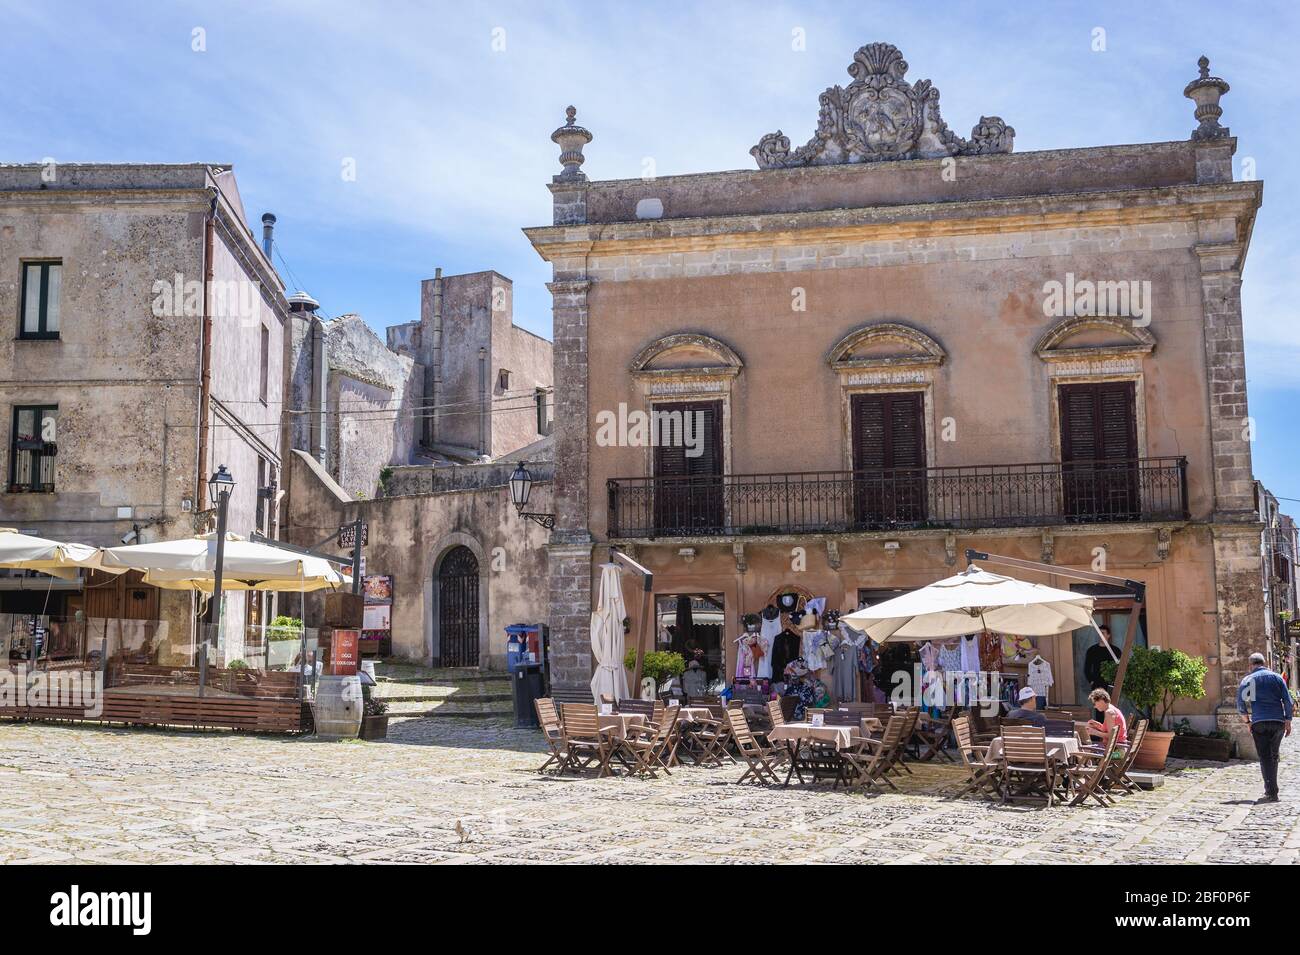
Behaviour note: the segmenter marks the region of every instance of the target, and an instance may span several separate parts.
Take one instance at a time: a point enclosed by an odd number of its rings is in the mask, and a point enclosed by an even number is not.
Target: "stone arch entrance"
[[[468,546],[458,545],[448,550],[438,565],[435,584],[438,592],[438,622],[441,665],[447,667],[478,667],[480,663],[480,570],[478,558]]]

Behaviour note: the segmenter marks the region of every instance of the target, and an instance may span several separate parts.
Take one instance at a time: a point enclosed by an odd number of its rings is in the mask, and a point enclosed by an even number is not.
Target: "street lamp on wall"
[[[224,562],[224,548],[227,530],[229,499],[235,485],[233,477],[223,463],[208,481],[210,500],[217,513],[216,546],[213,591],[215,631],[219,637],[222,620],[222,593]],[[199,663],[199,689],[202,697],[206,681],[209,636],[205,634],[201,644],[201,653]]]
[[[526,511],[533,483],[533,478],[526,466],[526,462],[521,461],[509,479],[509,484],[512,503],[521,517],[531,519],[545,528],[552,529],[555,523],[555,515],[551,513],[534,513]]]

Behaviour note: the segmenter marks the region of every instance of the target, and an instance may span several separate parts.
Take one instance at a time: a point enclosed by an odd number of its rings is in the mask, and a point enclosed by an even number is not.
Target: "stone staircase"
[[[404,663],[381,661],[376,666],[377,683],[373,694],[389,704],[390,719],[472,719],[476,720],[513,719],[511,686],[508,674],[471,669],[435,669]]]

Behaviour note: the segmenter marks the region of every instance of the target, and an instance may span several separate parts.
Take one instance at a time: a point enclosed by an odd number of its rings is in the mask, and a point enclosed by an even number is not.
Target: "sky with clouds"
[[[998,114],[1016,128],[1016,151],[1186,139],[1195,123],[1182,91],[1203,52],[1230,85],[1222,119],[1238,138],[1238,178],[1249,159],[1266,188],[1245,274],[1244,292],[1251,409],[1258,423],[1255,472],[1279,496],[1300,499],[1300,476],[1291,458],[1300,432],[1300,326],[1293,317],[1300,284],[1300,249],[1291,226],[1300,215],[1296,166],[1300,5],[1286,2],[1006,3],[744,2],[443,2],[115,3],[0,0],[5,30],[0,33],[0,161],[233,162],[249,217],[273,210],[288,286],[309,290],[329,316],[357,311],[377,328],[418,318],[419,282],[440,265],[447,274],[492,268],[514,279],[516,322],[550,337],[548,270],[519,230],[550,222],[549,178],[559,169],[550,134],[571,102],[594,137],[584,169],[593,179],[641,177],[651,160],[658,175],[754,167],[747,150],[762,134],[780,128],[798,145],[812,136],[820,91],[848,79],[845,68],[857,46],[879,39],[898,45],[910,63],[909,80],[930,78],[941,91],[944,119],[964,136],[981,114]]]

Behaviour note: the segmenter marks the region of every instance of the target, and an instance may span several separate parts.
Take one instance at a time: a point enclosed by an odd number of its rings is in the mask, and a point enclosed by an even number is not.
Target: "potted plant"
[[[1148,771],[1163,771],[1175,733],[1168,726],[1170,711],[1177,699],[1199,699],[1205,696],[1204,682],[1208,671],[1204,658],[1191,656],[1180,650],[1133,647],[1122,690],[1136,705],[1150,714],[1151,723],[1135,760],[1135,768]],[[1113,661],[1103,666],[1103,676],[1113,682],[1117,668]]]
[[[274,618],[266,630],[268,661],[268,668],[289,667],[299,652],[303,627],[301,619],[284,615],[280,615]]]
[[[1175,735],[1168,753],[1177,758],[1226,762],[1231,758],[1233,746],[1231,738],[1225,731],[1217,730],[1203,734],[1196,730],[1186,718],[1176,724],[1174,730]]]
[[[359,733],[359,738],[365,740],[376,740],[386,738],[389,716],[387,715],[388,707],[384,701],[376,698],[369,698],[364,702],[362,720]]]
[[[681,676],[686,666],[683,655],[672,651],[652,651],[645,654],[642,669],[642,677],[654,681],[656,693],[660,686],[672,678]],[[624,661],[625,668],[630,673],[635,673],[636,651],[633,647],[627,651]]]

